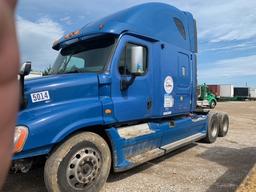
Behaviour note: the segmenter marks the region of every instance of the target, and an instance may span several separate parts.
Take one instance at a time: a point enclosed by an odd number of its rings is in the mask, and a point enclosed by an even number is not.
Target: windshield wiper
[[[66,61],[65,60],[64,66],[66,67],[69,62],[70,62],[71,58],[73,55],[72,53]]]
[[[72,53],[71,56],[70,54],[68,58],[63,64],[64,67],[60,70],[56,72],[58,73],[55,74],[59,74],[70,73],[65,71],[67,66],[71,59],[73,55]]]

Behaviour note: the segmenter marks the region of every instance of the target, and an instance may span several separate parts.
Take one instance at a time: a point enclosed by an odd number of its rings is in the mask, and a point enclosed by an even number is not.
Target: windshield
[[[111,36],[105,36],[103,37],[99,37],[83,41],[70,46],[61,50],[51,70],[50,74],[76,73],[95,72],[97,73],[103,71],[106,64],[107,64],[112,52],[115,42],[115,37]]]

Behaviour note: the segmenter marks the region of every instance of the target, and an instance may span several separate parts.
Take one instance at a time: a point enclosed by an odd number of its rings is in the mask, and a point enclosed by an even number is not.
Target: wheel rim
[[[86,148],[79,151],[73,155],[69,162],[66,172],[66,176],[69,184],[72,188],[76,190],[80,190],[85,188],[93,182],[98,176],[100,172],[101,164],[101,160],[100,155],[98,151],[92,148]]]
[[[226,121],[224,121],[223,126],[223,131],[224,133],[227,132],[228,128],[228,122]]]
[[[211,132],[212,138],[215,138],[217,135],[218,131],[218,127],[216,123],[213,123],[212,127],[211,128]]]

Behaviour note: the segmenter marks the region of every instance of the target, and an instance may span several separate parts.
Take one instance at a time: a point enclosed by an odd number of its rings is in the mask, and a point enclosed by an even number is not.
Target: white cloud
[[[203,49],[199,52],[201,53],[205,52],[209,52],[222,51],[220,52],[227,51],[231,51],[238,50],[240,51],[245,50],[254,49],[256,48],[256,44],[254,43],[239,43],[241,44],[231,45],[224,46],[209,48]]]
[[[218,80],[216,79],[222,80],[225,78],[234,78],[245,76],[256,76],[256,55],[251,55],[253,56],[240,57],[232,59],[228,59],[220,60],[219,61],[207,64],[207,69],[205,69],[199,70],[199,77],[200,79],[209,80]]]
[[[32,68],[36,70],[42,70],[52,64],[56,58],[57,52],[52,49],[52,42],[62,36],[64,32],[61,26],[57,23],[48,18],[42,18],[34,22],[25,19],[21,17],[17,17],[17,27],[18,37],[20,45],[21,59],[22,62],[28,60],[32,61]]]
[[[70,16],[67,16],[60,19],[60,20],[64,22],[68,25],[72,25],[73,23],[73,22]]]

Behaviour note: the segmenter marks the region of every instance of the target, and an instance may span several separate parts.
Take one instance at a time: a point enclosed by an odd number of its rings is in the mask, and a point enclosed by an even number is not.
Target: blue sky
[[[243,86],[247,83],[250,87],[256,87],[256,1],[248,0],[188,0],[161,0],[157,1],[170,4],[182,10],[189,11],[193,14],[197,21],[198,27],[199,46],[198,63],[198,78],[200,83],[226,83]],[[51,49],[52,42],[62,36],[62,35],[80,28],[89,22],[93,21],[120,10],[139,4],[153,1],[145,0],[128,0],[124,1],[118,0],[107,0],[109,1],[97,0],[92,1],[78,0],[71,1],[63,0],[58,0],[54,1],[50,0],[39,1],[31,0],[20,0],[17,9],[17,24],[21,55],[21,61],[32,60],[34,70],[42,70],[54,62],[57,52]]]

